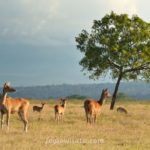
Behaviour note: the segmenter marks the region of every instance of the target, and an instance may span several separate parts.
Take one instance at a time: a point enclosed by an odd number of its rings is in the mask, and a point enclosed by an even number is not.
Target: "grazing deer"
[[[39,106],[33,106],[33,112],[35,112],[35,111],[40,113],[43,109],[43,108],[46,103],[41,103],[42,106],[41,107]]]
[[[100,99],[97,101],[93,99],[87,99],[84,103],[84,107],[86,115],[87,123],[90,123],[90,125],[93,121],[95,124],[97,116],[97,115],[101,108],[103,104],[105,98],[107,98],[111,96],[108,90],[109,89],[103,89],[101,95]]]
[[[128,113],[126,109],[122,107],[118,107],[117,109],[117,113],[118,112],[126,114]]]
[[[7,93],[10,92],[15,92],[16,90],[12,87],[11,87],[9,83],[5,83],[3,87],[3,92],[1,98],[0,104],[1,120],[1,127],[3,130],[4,114],[6,114],[6,121],[8,131],[9,129],[9,124],[10,114],[15,114],[13,113],[18,112],[19,117],[20,117],[24,124],[24,131],[27,132],[27,128],[28,124],[27,115],[29,107],[29,101],[26,100],[22,98],[17,98],[15,99],[7,96]]]
[[[66,99],[61,99],[61,105],[55,105],[54,108],[55,115],[55,119],[58,123],[58,121],[63,119],[63,116],[65,111],[66,103]]]

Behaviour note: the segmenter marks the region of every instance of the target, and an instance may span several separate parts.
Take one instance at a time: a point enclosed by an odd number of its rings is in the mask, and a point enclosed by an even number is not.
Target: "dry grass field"
[[[10,121],[10,131],[6,133],[6,130],[0,131],[0,149],[3,150],[67,150],[106,150],[150,150],[150,102],[133,101],[117,102],[116,106],[123,106],[127,109],[129,113],[127,115],[118,113],[117,114],[116,109],[112,111],[109,110],[109,102],[105,103],[102,108],[101,113],[98,117],[97,123],[93,125],[86,125],[85,114],[83,107],[83,101],[75,100],[68,100],[65,114],[63,123],[56,123],[54,120],[54,112],[53,107],[55,103],[52,100],[47,102],[47,104],[41,114],[41,118],[39,121],[39,114],[35,112],[34,114],[32,111],[33,102],[37,104],[41,102],[36,101],[32,101],[31,104],[29,116],[29,128],[28,133],[23,133],[23,125],[17,115],[12,115]]]

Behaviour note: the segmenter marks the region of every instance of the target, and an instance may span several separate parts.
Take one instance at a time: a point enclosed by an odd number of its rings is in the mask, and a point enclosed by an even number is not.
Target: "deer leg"
[[[28,121],[25,115],[24,117],[24,121],[23,119],[24,123],[24,131],[27,132],[28,128]]]
[[[89,121],[91,125],[92,123],[92,114],[90,114]]]
[[[1,111],[1,129],[3,130],[4,119],[4,115]]]
[[[8,111],[6,118],[7,130],[8,132],[9,130],[9,125],[10,113]]]
[[[55,122],[57,119],[57,115],[55,111]]]
[[[64,113],[62,113],[61,116],[61,122],[65,121],[63,120],[64,118]]]
[[[94,121],[94,116],[93,114],[91,120],[93,121],[91,121],[93,125]]]
[[[88,124],[90,120],[89,119],[89,114],[87,110],[85,109],[86,120]]]
[[[23,114],[20,110],[18,113],[18,114],[21,120],[21,122],[22,120],[24,124]]]
[[[41,112],[39,112],[39,116],[38,120],[41,120]]]
[[[63,115],[64,114],[60,113],[60,122],[62,122],[62,119]]]
[[[93,116],[93,112],[92,111],[88,114],[90,115],[89,120],[90,120],[90,124],[94,123],[93,122],[93,118],[94,120]]]
[[[27,132],[28,128],[28,122],[27,118],[26,113],[23,114],[24,126],[24,131]]]
[[[56,121],[58,121],[58,114],[56,112],[55,117]]]
[[[59,116],[59,122],[63,121],[62,120],[62,113],[60,113]]]
[[[59,113],[55,112],[55,121],[59,122],[58,121],[58,114]]]
[[[21,111],[19,111],[18,114],[23,122],[24,124],[24,131],[27,132],[28,128],[28,121],[26,115],[26,113]]]
[[[90,123],[90,115],[88,113],[87,117],[87,121],[89,122],[86,123]]]
[[[60,120],[60,114],[58,114],[58,117],[57,122],[61,121]]]
[[[88,113],[86,111],[86,116],[87,124],[89,122]]]
[[[60,114],[59,117],[59,122],[63,121],[62,120],[62,114]]]
[[[58,122],[62,121],[61,120],[61,114],[59,114],[59,117]]]
[[[96,114],[94,114],[94,123],[95,123],[97,118]]]

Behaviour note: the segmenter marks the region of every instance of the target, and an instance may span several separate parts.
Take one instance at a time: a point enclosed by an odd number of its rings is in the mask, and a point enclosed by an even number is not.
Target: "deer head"
[[[16,90],[12,87],[11,87],[9,82],[5,82],[7,83],[4,83],[3,90],[4,93],[11,92],[15,92]]]
[[[107,98],[111,97],[111,95],[108,90],[107,88],[105,89],[103,89],[102,94],[105,98]]]
[[[47,103],[42,102],[41,105],[43,106]]]

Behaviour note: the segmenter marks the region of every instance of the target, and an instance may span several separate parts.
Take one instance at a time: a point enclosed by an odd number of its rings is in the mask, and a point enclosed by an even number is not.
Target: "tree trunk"
[[[110,107],[110,110],[113,110],[115,103],[117,95],[118,90],[120,83],[121,80],[123,75],[122,71],[121,71],[118,77],[118,78],[115,88],[112,99]]]

